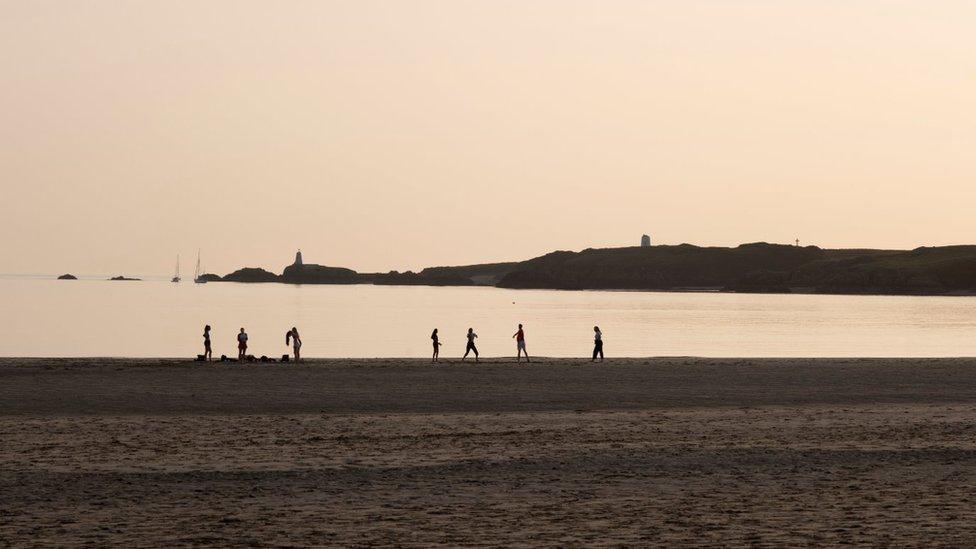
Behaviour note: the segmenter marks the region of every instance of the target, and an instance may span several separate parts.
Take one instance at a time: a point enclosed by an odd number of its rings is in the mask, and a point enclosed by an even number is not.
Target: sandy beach
[[[858,543],[882,545],[965,545],[976,536],[976,359],[735,359],[651,358],[590,362],[548,358],[529,365],[495,359],[480,364],[413,360],[332,360],[290,364],[204,364],[173,360],[79,359],[0,359],[0,545],[342,545],[764,545]]]

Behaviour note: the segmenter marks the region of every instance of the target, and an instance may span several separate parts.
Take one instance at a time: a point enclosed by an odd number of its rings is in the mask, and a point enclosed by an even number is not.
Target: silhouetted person
[[[521,354],[524,353],[528,362],[530,362],[529,356],[527,352],[522,324],[519,324],[517,331],[512,337],[516,339],[517,347],[517,362],[520,362]]]
[[[286,347],[290,341],[293,345],[293,351],[296,362],[300,361],[300,350],[302,343],[298,332],[296,327],[292,327],[286,334]]]
[[[442,344],[439,342],[438,329],[435,328],[432,333],[430,337],[432,341],[433,349],[432,362],[438,362],[439,354],[439,348]]]
[[[243,327],[242,327],[237,337],[239,353],[238,358],[239,361],[244,361],[246,356],[248,336]]]
[[[597,356],[599,355],[601,363],[604,359],[602,333],[598,326],[594,326],[594,346],[592,358],[591,362],[596,361]]]
[[[473,328],[469,328],[467,335],[467,343],[465,352],[462,358],[462,362],[467,357],[470,352],[473,352],[475,356],[475,361],[478,362],[479,354],[474,341],[478,336],[473,332]]]
[[[212,361],[212,354],[210,333],[211,329],[210,325],[206,325],[204,329],[203,335],[204,341],[204,356],[207,361]]]

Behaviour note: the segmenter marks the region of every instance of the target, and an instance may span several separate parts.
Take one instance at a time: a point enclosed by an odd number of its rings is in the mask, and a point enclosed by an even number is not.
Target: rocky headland
[[[431,267],[418,272],[359,273],[351,269],[304,263],[300,256],[279,275],[260,268],[241,269],[218,279],[233,282],[277,282],[297,284],[352,284],[462,286],[481,285],[520,289],[696,291],[781,293],[936,295],[976,295],[976,246],[923,247],[912,250],[836,249],[763,243],[751,243],[732,247],[702,247],[689,244],[558,251],[525,261],[451,267]]]

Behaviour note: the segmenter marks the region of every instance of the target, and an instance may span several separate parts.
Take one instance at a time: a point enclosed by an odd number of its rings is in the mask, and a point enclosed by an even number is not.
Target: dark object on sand
[[[56,279],[61,280],[77,280],[77,277],[71,274],[63,274]]]
[[[278,361],[265,355],[262,355],[259,360],[264,363],[274,363]]]
[[[289,362],[290,360],[290,358],[288,354],[284,354],[283,356],[282,354],[281,362]]]
[[[220,360],[220,362],[226,362],[230,361],[232,362],[236,360],[230,358],[226,355],[221,355]]]
[[[123,276],[119,276],[113,277],[109,280],[114,281],[139,281],[142,279],[135,278],[131,278]]]
[[[197,356],[196,354],[196,360],[194,360],[198,362],[202,362],[206,361],[206,355],[202,355],[198,354]]]

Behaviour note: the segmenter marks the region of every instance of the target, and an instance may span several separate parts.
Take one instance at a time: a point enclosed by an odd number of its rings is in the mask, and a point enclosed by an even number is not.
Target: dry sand
[[[612,360],[602,364],[553,359],[529,366],[505,362],[436,365],[414,360],[335,360],[293,365],[205,365],[167,360],[51,359],[0,359],[0,545],[379,545],[759,545],[861,543],[877,545],[973,545],[976,533],[976,360],[686,359]]]

